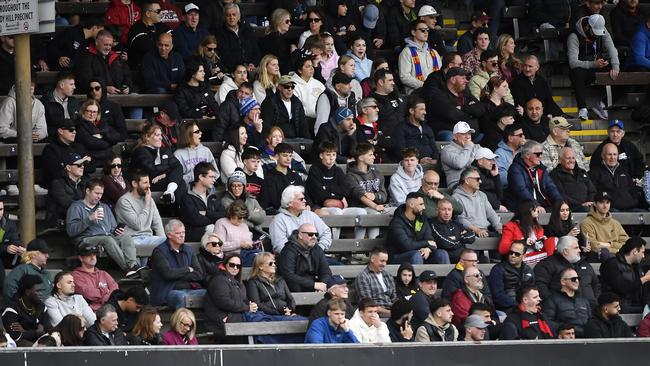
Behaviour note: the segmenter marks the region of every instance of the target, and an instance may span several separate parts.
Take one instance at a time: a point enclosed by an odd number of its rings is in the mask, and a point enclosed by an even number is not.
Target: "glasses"
[[[68,128],[64,128],[64,130],[67,130],[69,132],[74,133],[76,132],[76,128],[72,127]]]
[[[288,25],[291,24],[291,20],[289,19],[287,19],[283,22]]]
[[[310,23],[317,23],[321,21],[321,19],[319,18],[309,18],[308,21]]]
[[[515,134],[512,136],[520,137],[524,137],[524,133],[519,133],[521,134]]]
[[[99,91],[101,90],[101,86],[95,86],[90,88],[94,91]]]
[[[470,263],[474,263],[478,262],[478,260],[470,259],[465,259],[461,258],[461,262],[462,261]]]
[[[200,130],[195,130],[191,132],[194,134],[200,134],[203,132]]]
[[[272,261],[268,263],[268,266],[275,266],[276,264],[276,262],[274,261]]]
[[[538,157],[541,157],[542,156],[543,152],[534,152],[533,154]]]
[[[473,179],[477,181],[481,181],[481,178],[479,177],[467,177],[467,179]]]
[[[294,85],[290,84],[286,85],[282,85],[283,88],[288,90],[292,90],[296,87]]]
[[[521,253],[513,251],[509,251],[509,255],[512,256],[518,257],[522,256],[523,253]]]
[[[306,198],[305,197],[301,197],[299,198],[295,198],[300,201],[305,201],[306,203]]]
[[[242,265],[240,264],[238,264],[230,262],[229,261],[228,266],[231,268],[241,269],[242,267]]]
[[[579,277],[572,277],[568,278],[562,278],[565,280],[570,280],[572,282],[577,282],[579,281]]]
[[[71,165],[78,167],[79,168],[83,168],[85,167],[84,163],[76,163],[74,164]]]
[[[464,276],[467,277],[473,277],[477,279],[480,278],[482,278],[482,274],[480,273],[476,273],[476,274]]]
[[[190,323],[180,322],[180,325],[186,328],[192,329],[193,327],[193,323]]]
[[[159,14],[162,12],[162,9],[158,8],[160,9],[150,9],[149,11],[154,13]]]
[[[429,31],[429,29],[427,28],[418,28],[417,30],[423,33],[428,33]]]
[[[122,168],[122,164],[112,164],[110,165],[111,169],[118,168]]]
[[[210,246],[217,247],[217,246],[221,247],[223,244],[223,242],[221,241],[211,241],[213,242],[208,242],[207,245]]]
[[[316,232],[302,232],[302,234],[304,234],[310,237],[317,237],[318,235],[318,233]]]
[[[366,106],[366,108],[369,108],[378,109],[378,106],[376,105],[368,105],[370,106]]]
[[[495,67],[498,66],[498,61],[494,61],[490,63],[491,65]]]
[[[208,52],[214,52],[216,51],[216,47],[206,47]]]

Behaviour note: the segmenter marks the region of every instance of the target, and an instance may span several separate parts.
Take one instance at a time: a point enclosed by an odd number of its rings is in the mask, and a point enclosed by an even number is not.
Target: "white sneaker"
[[[597,106],[593,107],[592,109],[595,114],[601,119],[604,120],[608,120],[608,111],[606,110],[606,106],[604,102],[600,101]]]
[[[8,185],[6,188],[7,194],[10,196],[17,196],[19,195],[19,191],[17,185]]]
[[[580,108],[579,111],[578,115],[581,120],[588,120],[588,112],[587,108]]]
[[[35,194],[38,195],[46,195],[48,194],[48,190],[44,188],[37,184],[34,185]]]

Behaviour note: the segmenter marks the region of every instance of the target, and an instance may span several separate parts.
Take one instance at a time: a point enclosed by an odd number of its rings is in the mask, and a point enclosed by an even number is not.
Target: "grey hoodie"
[[[195,147],[189,147],[178,149],[174,152],[174,156],[179,160],[183,168],[183,180],[188,184],[188,188],[194,181],[194,168],[198,163],[205,162],[212,164],[215,170],[217,178],[219,178],[220,174],[218,165],[210,149],[201,144]]]
[[[318,232],[318,244],[324,252],[332,245],[332,237],[331,230],[323,220],[311,211],[304,210],[298,217],[294,215],[284,208],[281,208],[278,214],[275,215],[269,227],[269,231],[271,238],[273,249],[275,253],[280,253],[284,247],[293,231],[298,229],[300,225],[307,223],[313,224]]]
[[[589,17],[582,17],[575,23],[575,33],[570,34],[567,39],[567,52],[569,61],[569,65],[571,69],[577,68],[592,69],[596,68],[595,61],[595,57],[591,60],[580,60],[580,41],[579,37],[584,40],[586,37],[582,25],[582,20]],[[620,70],[620,64],[617,50],[608,31],[606,29],[604,35],[600,39],[595,41],[598,48],[599,53],[603,55],[606,59],[609,56],[608,60],[613,70]]]
[[[423,167],[418,163],[413,177],[411,177],[405,172],[401,163],[400,163],[395,174],[392,175],[390,179],[389,190],[391,198],[390,199],[391,205],[398,206],[406,202],[406,197],[409,193],[418,191],[421,187],[423,175]]]
[[[482,147],[476,143],[470,146],[462,146],[453,141],[442,148],[440,155],[443,169],[445,173],[447,183],[447,187],[452,187],[458,183],[462,171],[471,165],[475,158],[477,151]]]
[[[460,202],[463,206],[463,213],[458,216],[459,221],[466,229],[472,224],[480,228],[485,229],[491,226],[495,230],[501,230],[502,226],[500,218],[493,209],[489,202],[485,193],[479,190],[473,194],[468,193],[461,185],[454,192],[452,196]]]
[[[15,138],[17,135],[16,99],[15,90],[15,85],[10,90],[6,99],[5,99],[0,107],[0,139]],[[38,135],[38,139],[41,140],[48,136],[47,129],[44,106],[41,101],[31,96],[32,104],[32,131]]]
[[[77,245],[84,239],[88,237],[101,236],[112,236],[117,225],[116,219],[113,215],[111,208],[107,205],[101,202],[92,208],[87,206],[84,200],[79,200],[72,203],[68,209],[66,217],[66,231]],[[96,210],[102,206],[104,213],[104,218],[101,220],[91,221],[89,215]]]
[[[365,193],[370,192],[375,194],[375,198],[374,202],[377,204],[384,204],[388,201],[388,197],[384,182],[384,177],[374,166],[370,166],[367,172],[364,173],[357,168],[355,162],[350,162],[347,167],[346,178],[346,183],[347,187],[350,191],[349,197],[351,201],[349,206],[358,207],[365,207],[364,203],[361,203],[360,199]]]

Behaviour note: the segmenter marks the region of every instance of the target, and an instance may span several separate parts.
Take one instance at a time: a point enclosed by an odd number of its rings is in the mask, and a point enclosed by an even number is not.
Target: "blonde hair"
[[[178,328],[181,322],[185,318],[189,318],[192,322],[193,326],[187,334],[188,338],[191,339],[195,338],[196,328],[197,327],[196,320],[194,313],[190,310],[186,308],[178,308],[172,315],[170,319],[170,324],[171,328],[178,333]]]
[[[24,263],[31,263],[34,258],[35,255],[38,254],[39,251],[27,251],[21,255],[21,260]]]
[[[204,249],[207,248],[207,244],[210,238],[216,238],[220,241],[223,242],[223,241],[216,233],[212,232],[208,232],[204,233],[200,241],[201,245]]]
[[[517,58],[513,54],[512,56],[507,52],[505,51],[505,47],[509,40],[512,40],[514,43],[514,38],[509,34],[504,33],[499,36],[497,43],[496,49],[498,54],[499,62],[502,67],[510,64],[518,70],[522,69],[521,68],[522,62]]]
[[[258,80],[261,85],[265,90],[271,87],[275,88],[278,84],[280,79],[280,75],[270,75],[267,70],[269,63],[273,60],[279,61],[277,57],[271,54],[266,54],[259,63]]]
[[[282,8],[278,8],[273,11],[271,15],[270,23],[270,27],[267,27],[265,34],[268,34],[277,31],[279,25],[284,17],[289,17],[290,20],[291,18],[291,14],[287,10]]]
[[[147,139],[155,134],[156,130],[160,130],[162,134],[162,128],[158,125],[154,123],[155,124],[147,124],[143,126],[141,132],[140,137],[138,141],[137,147],[145,146],[147,143]]]
[[[254,279],[263,276],[267,278],[273,282],[277,280],[275,273],[268,277],[262,274],[260,268],[264,263],[264,262],[270,258],[273,259],[275,258],[273,254],[269,252],[262,252],[255,256],[254,262],[251,274],[249,279]]]

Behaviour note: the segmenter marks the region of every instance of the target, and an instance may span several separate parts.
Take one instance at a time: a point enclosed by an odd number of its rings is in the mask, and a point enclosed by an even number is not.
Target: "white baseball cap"
[[[593,34],[597,36],[604,36],[605,34],[605,20],[603,16],[599,14],[593,14],[588,17],[588,22],[591,28]]]
[[[199,7],[193,3],[189,3],[185,5],[184,10],[184,14],[188,14],[190,11],[194,10],[198,12],[199,11]]]
[[[418,13],[418,17],[428,16],[432,16],[436,17],[440,15],[432,6],[428,5],[425,5],[421,7]]]
[[[498,155],[494,154],[490,149],[483,147],[481,147],[477,152],[475,156],[475,160],[484,159],[492,160],[498,157]]]
[[[464,121],[460,121],[455,124],[455,125],[453,129],[453,134],[461,133],[466,133],[468,132],[475,133],[475,130],[471,128],[469,124]]]

